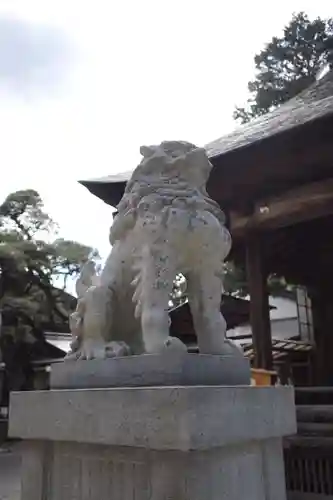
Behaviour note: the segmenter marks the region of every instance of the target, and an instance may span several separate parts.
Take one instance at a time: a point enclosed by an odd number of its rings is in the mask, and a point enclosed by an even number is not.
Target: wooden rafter
[[[242,216],[234,212],[230,213],[230,221],[231,231],[234,238],[240,237],[249,231],[255,229],[273,229],[292,225],[296,223],[321,217],[333,214],[333,179],[328,179],[324,181],[308,184],[299,188],[288,191],[281,196],[268,199],[264,199],[256,203],[252,215],[248,216]]]

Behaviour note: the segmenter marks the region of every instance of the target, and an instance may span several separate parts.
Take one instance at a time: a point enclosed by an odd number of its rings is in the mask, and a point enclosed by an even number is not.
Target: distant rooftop
[[[211,159],[231,151],[278,134],[333,113],[333,70],[330,70],[324,77],[313,84],[307,89],[269,113],[251,121],[251,122],[238,127],[232,132],[223,136],[220,138],[209,143],[205,146]]]
[[[217,174],[219,169],[217,164],[224,155],[258,144],[270,138],[301,127],[305,125],[333,115],[333,70],[298,95],[271,112],[254,120],[247,124],[237,127],[234,131],[205,145],[209,157],[216,168],[211,172],[210,187],[222,183]],[[127,171],[115,175],[80,181],[90,192],[112,206],[116,206],[122,197],[126,183],[131,176],[132,171]],[[235,185],[230,190],[235,192]],[[228,179],[230,173],[230,169],[228,169]]]

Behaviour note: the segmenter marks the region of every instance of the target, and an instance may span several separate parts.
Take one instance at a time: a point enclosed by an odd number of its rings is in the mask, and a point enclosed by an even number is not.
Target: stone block
[[[140,355],[136,356],[118,357],[111,359],[97,359],[86,361],[69,361],[53,365],[51,372],[50,384],[51,388],[57,389],[80,388],[78,389],[95,388],[126,387],[161,386],[233,385],[249,385],[251,377],[249,360],[238,352],[226,355],[189,354],[177,353],[172,352],[171,354]]]
[[[23,488],[22,500],[111,500],[244,500],[286,500],[281,437],[295,433],[296,425],[292,388],[226,387],[197,387],[169,387],[112,389],[64,390],[18,393],[12,395],[10,411],[10,436],[26,439],[26,455],[34,459],[24,461],[26,469],[34,467],[34,489]]]

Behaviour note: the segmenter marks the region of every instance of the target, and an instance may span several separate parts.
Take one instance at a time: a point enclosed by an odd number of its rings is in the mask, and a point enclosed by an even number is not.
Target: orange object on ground
[[[262,369],[257,369],[253,368],[252,370],[251,368],[251,379],[252,385],[263,386],[270,386],[275,384],[275,380],[278,374],[274,371],[270,371]]]

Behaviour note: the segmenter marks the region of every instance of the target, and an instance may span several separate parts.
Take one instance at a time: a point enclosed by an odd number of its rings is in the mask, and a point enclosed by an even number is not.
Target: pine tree
[[[265,114],[298,94],[314,82],[319,72],[326,66],[332,68],[333,64],[333,19],[323,19],[317,18],[311,21],[305,13],[301,12],[293,15],[291,22],[285,27],[282,37],[274,37],[254,59],[257,72],[255,80],[248,82],[248,88],[251,96],[245,107],[236,107],[234,118],[242,123],[248,122],[252,119]]]

